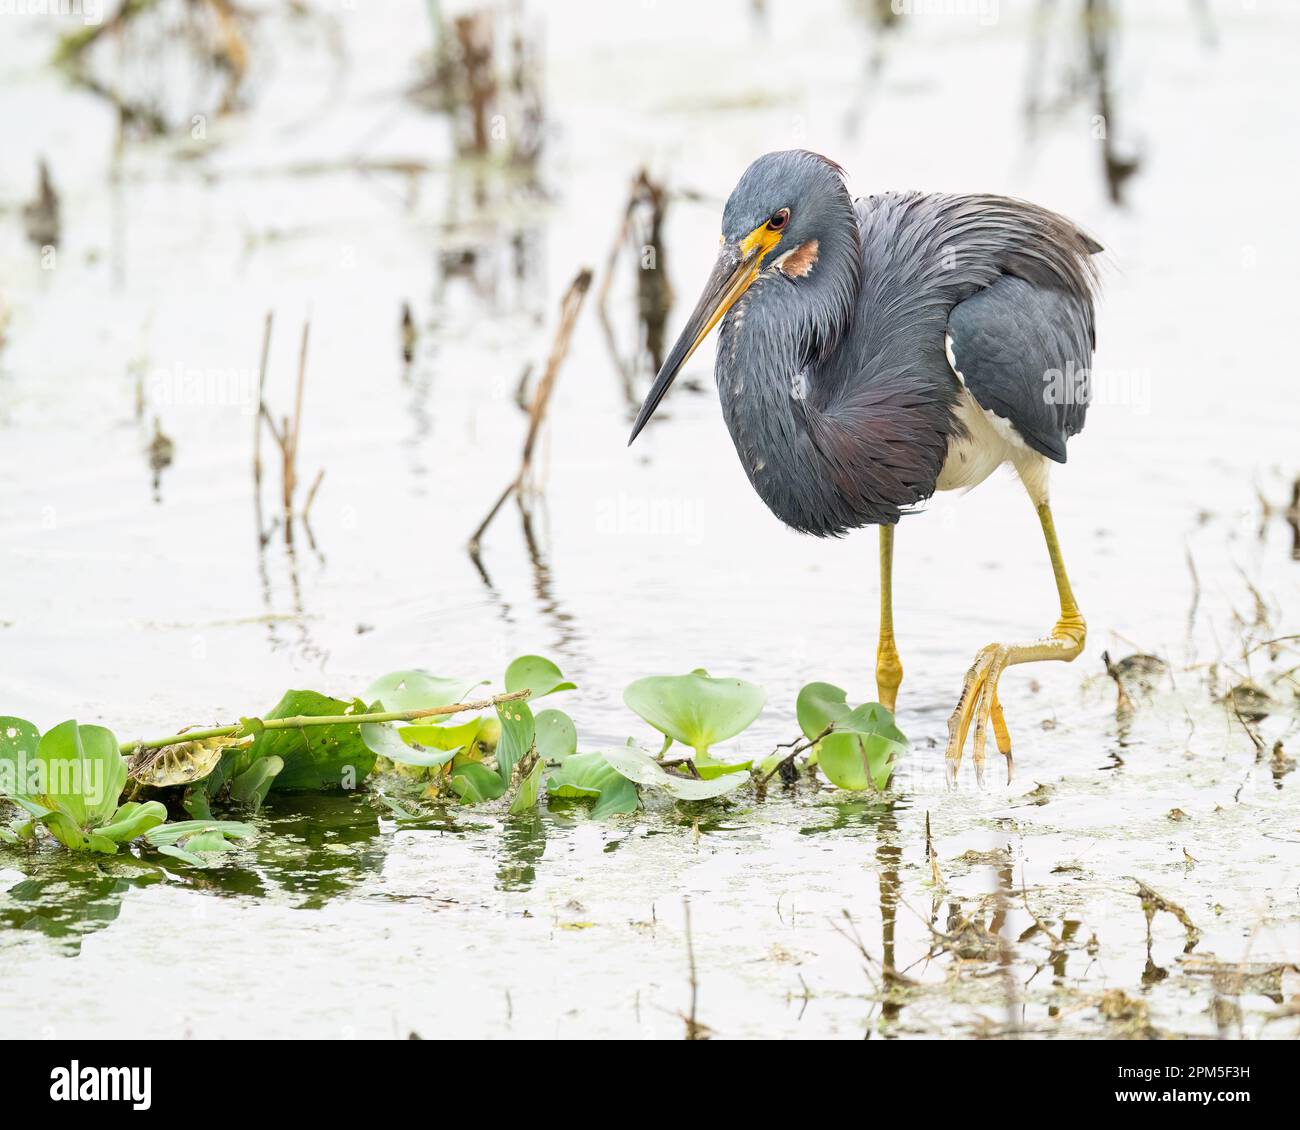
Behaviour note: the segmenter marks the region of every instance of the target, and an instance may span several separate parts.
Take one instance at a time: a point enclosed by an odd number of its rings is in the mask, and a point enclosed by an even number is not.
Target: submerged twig
[[[767,773],[761,779],[759,783],[762,787],[774,776],[783,772],[784,767],[792,766],[796,756],[811,749],[832,732],[834,724],[830,723],[812,739],[798,738],[790,742],[780,743],[774,748],[774,753],[783,748],[790,748],[790,753],[783,758]]]
[[[1132,714],[1134,708],[1133,703],[1124,686],[1120,672],[1111,659],[1108,651],[1103,651],[1101,657],[1107,673],[1115,683],[1117,690],[1116,716]]]
[[[943,890],[945,886],[939,866],[938,856],[933,844],[929,811],[927,810],[925,817],[925,842],[926,854],[931,872],[931,881],[937,891]]]
[[[234,724],[197,730],[189,730],[163,738],[125,742],[118,747],[125,756],[142,750],[160,748],[180,742],[191,742],[226,736],[239,737],[256,734],[263,730],[296,729],[315,726],[414,721],[424,718],[446,716],[472,710],[479,710],[527,698],[531,693],[527,688],[523,690],[497,695],[487,699],[452,704],[419,710],[375,712],[346,715],[315,716],[311,715],[277,719],[245,718]]]
[[[1187,943],[1184,952],[1191,952],[1200,937],[1200,931],[1183,908],[1167,899],[1136,877],[1128,876],[1137,886],[1137,892],[1146,921],[1148,948],[1151,940],[1151,926],[1156,913],[1163,911],[1172,915],[1184,928]]]
[[[691,925],[690,899],[687,895],[683,900],[684,908],[685,934],[688,957],[690,996],[689,1013],[683,1017],[686,1025],[686,1039],[692,1041],[708,1039],[709,1029],[697,1020],[698,981]]]

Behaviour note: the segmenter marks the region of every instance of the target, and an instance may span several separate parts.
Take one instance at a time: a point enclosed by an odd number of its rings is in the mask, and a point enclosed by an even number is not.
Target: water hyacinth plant
[[[13,838],[29,838],[39,824],[68,849],[115,854],[119,844],[135,838],[167,820],[166,807],[157,802],[118,804],[127,779],[126,763],[111,732],[101,726],[82,726],[67,720],[41,736],[34,725],[21,719],[0,717],[0,790],[31,818],[9,831]]]
[[[816,762],[828,779],[839,788],[857,791],[869,789],[882,790],[888,786],[896,759],[906,750],[907,740],[895,725],[892,713],[879,703],[867,703],[855,708],[849,707],[845,690],[827,683],[815,682],[805,686],[798,695],[796,709],[799,725],[806,739],[813,743]]]
[[[102,727],[63,722],[42,735],[32,723],[16,718],[0,718],[0,793],[29,816],[0,832],[0,839],[12,843],[33,839],[37,826],[45,828],[60,844],[71,850],[115,854],[121,845],[141,837],[150,840],[167,821],[167,807],[159,801],[120,801],[128,780],[128,765],[112,732]],[[187,856],[202,863],[200,852],[215,849],[215,840],[201,840]],[[189,835],[212,833],[210,822],[198,821],[185,831]]]
[[[665,737],[657,757],[645,752],[630,738],[625,746],[581,753],[574,719],[555,706],[533,713],[533,700],[577,689],[555,663],[539,655],[524,655],[511,662],[503,674],[504,692],[470,702],[467,696],[486,681],[406,669],[377,678],[357,699],[336,698],[313,690],[289,690],[267,715],[207,729],[189,729],[165,738],[121,744],[103,727],[64,722],[44,735],[22,718],[0,718],[0,790],[23,814],[0,832],[2,842],[31,841],[40,827],[70,850],[112,853],[130,841],[191,866],[208,866],[255,831],[249,823],[213,819],[214,805],[256,810],[271,791],[353,790],[379,772],[398,790],[422,789],[423,799],[478,804],[500,801],[507,817],[529,813],[543,800],[588,802],[594,818],[636,812],[647,793],[685,804],[713,801],[749,783],[752,760],[720,762],[711,750],[751,726],[767,700],[762,688],[739,679],[715,678],[700,668],[681,676],[654,676],[635,681],[623,692],[626,705]],[[799,694],[796,711],[810,757],[832,783],[847,790],[884,789],[907,742],[888,711],[873,702],[852,709],[842,688],[812,682]],[[384,787],[376,798],[403,821],[421,819],[392,797]],[[169,824],[167,802],[184,807],[195,819]],[[690,748],[689,757],[665,758],[674,742]]]
[[[540,656],[524,655],[511,662],[504,675],[506,694],[495,706],[495,717],[484,713],[455,723],[428,722],[402,726],[387,723],[361,725],[361,738],[374,753],[403,773],[428,778],[431,797],[447,789],[469,803],[496,800],[514,787],[510,811],[517,813],[533,808],[540,794],[542,771],[538,766],[548,755],[557,760],[576,750],[576,726],[562,710],[550,709],[535,718],[528,702],[555,693],[576,688],[552,661]],[[365,692],[377,709],[441,709],[459,702],[481,681],[437,676],[426,671],[400,671],[381,677]]]
[[[674,741],[689,746],[694,752],[692,760],[695,771],[704,778],[748,770],[752,762],[728,763],[715,760],[710,753],[711,747],[744,731],[758,716],[766,702],[766,695],[762,688],[739,679],[714,678],[701,668],[680,676],[654,676],[635,681],[625,689],[624,700],[627,706],[665,736],[664,753]]]

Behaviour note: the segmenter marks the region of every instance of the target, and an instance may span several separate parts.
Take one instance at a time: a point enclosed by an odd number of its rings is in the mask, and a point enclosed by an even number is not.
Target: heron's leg
[[[999,751],[1006,756],[1009,782],[1011,770],[1011,744],[998,696],[998,680],[1007,666],[1049,660],[1071,661],[1082,652],[1086,638],[1086,626],[1073,595],[1062,557],[1049,504],[1044,499],[1036,504],[1054,574],[1060,602],[1060,617],[1048,636],[1026,644],[990,644],[980,651],[966,676],[959,702],[950,719],[947,759],[949,781],[955,778],[970,725],[974,720],[973,755],[977,779],[982,781],[987,726],[991,723]]]
[[[876,675],[878,701],[891,712],[895,711],[897,694],[903,675],[902,665],[895,643],[892,614],[892,567],[894,527],[890,525],[880,525],[880,570],[881,610]]]

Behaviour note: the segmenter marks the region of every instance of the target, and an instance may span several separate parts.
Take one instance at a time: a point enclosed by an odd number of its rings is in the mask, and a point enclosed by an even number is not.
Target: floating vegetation
[[[115,854],[121,845],[151,833],[167,820],[167,807],[159,801],[120,801],[128,779],[128,764],[111,732],[104,727],[64,722],[42,735],[33,724],[17,718],[0,718],[0,791],[27,815],[0,830],[0,840],[13,845],[32,839],[40,826],[69,850]],[[192,831],[195,835],[212,829],[203,822],[196,822]],[[202,842],[190,851],[195,857],[206,847]]]
[[[31,842],[39,826],[70,850],[114,854],[122,844],[142,839],[144,846],[194,866],[203,866],[255,831],[246,823],[214,818],[218,808],[257,811],[272,792],[303,793],[358,790],[371,777],[392,782],[379,796],[400,822],[423,819],[407,806],[455,798],[468,805],[506,800],[507,816],[520,816],[536,808],[544,796],[561,801],[591,801],[593,818],[636,812],[647,793],[681,804],[716,800],[750,784],[753,759],[722,761],[712,748],[741,734],[756,720],[767,700],[762,688],[739,679],[714,678],[701,668],[682,676],[655,676],[637,680],[624,690],[626,705],[665,737],[657,756],[637,748],[634,737],[618,748],[579,752],[578,727],[565,711],[552,707],[533,714],[532,701],[578,689],[552,660],[526,654],[510,662],[502,678],[506,691],[473,701],[465,697],[486,680],[438,676],[422,670],[394,671],[375,680],[359,698],[341,699],[312,690],[291,690],[267,713],[222,726],[187,729],[164,738],[121,743],[104,727],[64,722],[43,735],[23,718],[0,718],[0,792],[25,814],[0,831],[4,843]],[[830,781],[845,790],[884,789],[906,740],[878,703],[850,709],[842,689],[814,682],[800,693],[796,710],[811,753],[804,771],[820,765]],[[664,758],[675,741],[692,749],[686,758]],[[169,824],[169,812],[181,809],[193,818]]]
[[[633,683],[624,692],[624,703],[665,736],[664,752],[676,741],[695,750],[689,764],[697,776],[706,777],[748,769],[750,764],[729,765],[716,761],[710,754],[710,747],[739,734],[756,719],[766,702],[765,692],[753,684],[738,680],[712,678],[703,668],[686,675],[645,678]]]
[[[867,703],[850,710],[845,690],[825,683],[811,683],[800,692],[796,707],[800,726],[806,738],[813,743],[818,765],[833,784],[848,790],[883,789],[887,787],[896,761],[906,748],[907,740],[895,724],[892,713],[878,703]]]

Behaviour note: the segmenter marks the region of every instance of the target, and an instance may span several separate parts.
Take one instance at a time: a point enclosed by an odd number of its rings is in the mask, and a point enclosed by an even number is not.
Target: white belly
[[[972,488],[982,482],[1006,462],[1013,465],[1036,504],[1047,500],[1049,461],[1024,443],[1009,421],[983,409],[964,385],[956,412],[968,434],[964,437],[954,437],[949,442],[948,452],[936,484],[936,489],[942,491]]]

